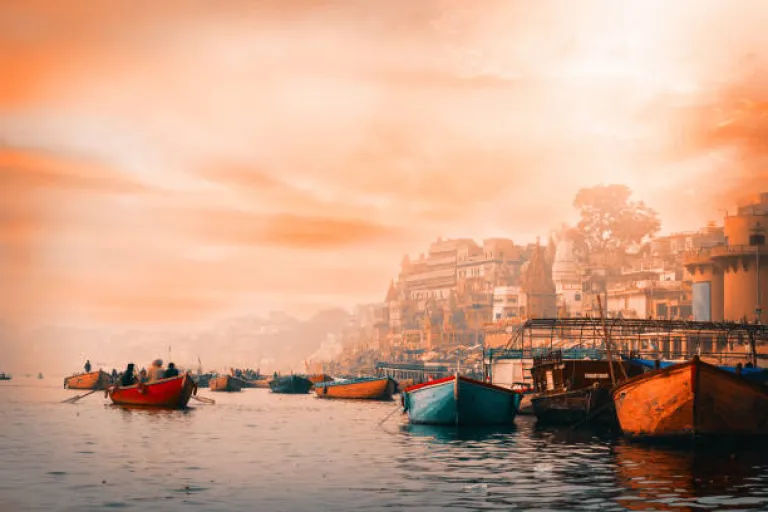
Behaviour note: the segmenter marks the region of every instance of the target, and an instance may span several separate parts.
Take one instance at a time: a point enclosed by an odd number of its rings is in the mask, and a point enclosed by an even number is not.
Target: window
[[[574,301],[581,301],[581,295],[580,293],[576,293],[574,296]]]

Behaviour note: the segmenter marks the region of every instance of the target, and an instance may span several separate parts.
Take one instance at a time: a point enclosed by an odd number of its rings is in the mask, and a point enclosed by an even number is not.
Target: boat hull
[[[607,424],[613,426],[617,424],[611,393],[609,389],[602,387],[559,393],[554,393],[534,395],[531,399],[533,411],[539,423],[553,425],[571,425],[584,422]]]
[[[139,384],[127,387],[112,386],[106,392],[114,404],[118,405],[147,406],[178,409],[186,407],[192,395],[196,394],[197,388],[192,379],[184,375],[145,384]]]
[[[269,382],[269,386],[273,393],[288,394],[305,394],[309,393],[313,385],[311,381],[305,378],[297,376],[289,376],[285,377],[278,377]]]
[[[211,391],[220,392],[239,392],[243,387],[243,380],[235,378],[229,375],[221,375],[210,379],[209,386]]]
[[[625,382],[615,389],[613,396],[617,417],[622,430],[626,436],[634,438],[688,438],[700,436],[741,436],[768,435],[768,388],[752,383],[732,373],[694,358],[690,361],[647,373]]]
[[[403,405],[411,423],[418,424],[470,426],[513,424],[522,396],[514,391],[460,376],[453,376],[406,388],[403,394]]]
[[[396,391],[397,387],[397,383],[391,378],[386,377],[375,379],[362,379],[353,381],[336,383],[327,382],[315,383],[315,392],[318,398],[354,399],[362,399],[389,400]]]
[[[72,375],[72,376],[65,378],[64,385],[66,389],[90,390],[99,389],[106,389],[111,383],[111,379],[109,375],[103,371],[99,370],[100,371]]]

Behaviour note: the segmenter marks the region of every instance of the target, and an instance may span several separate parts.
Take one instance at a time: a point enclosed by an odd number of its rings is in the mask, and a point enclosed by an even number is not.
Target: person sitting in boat
[[[85,373],[90,373],[91,369],[91,365],[89,360],[87,360],[84,366]]]
[[[139,373],[139,381],[142,382],[146,382],[148,377],[147,370],[144,368],[142,368]]]
[[[118,373],[116,369],[114,367],[111,373],[111,378],[113,382],[117,381],[118,377]]]
[[[165,375],[165,370],[163,367],[163,363],[161,359],[155,359],[152,363],[149,369],[147,377],[148,377],[147,381],[151,382],[163,379]]]
[[[179,375],[179,371],[178,370],[173,362],[169,362],[167,369],[165,370],[164,377],[165,378],[177,377]]]
[[[123,373],[120,382],[120,387],[126,387],[134,385],[137,381],[135,374],[135,367],[134,363],[128,363],[126,369]]]

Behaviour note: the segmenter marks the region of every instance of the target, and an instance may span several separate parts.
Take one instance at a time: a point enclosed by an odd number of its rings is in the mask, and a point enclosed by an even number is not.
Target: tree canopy
[[[624,185],[600,185],[579,190],[574,201],[574,206],[580,210],[581,218],[577,229],[583,236],[585,245],[590,252],[604,252],[608,250],[624,251],[633,244],[640,243],[657,233],[661,226],[657,213],[641,201],[630,201],[632,190]]]

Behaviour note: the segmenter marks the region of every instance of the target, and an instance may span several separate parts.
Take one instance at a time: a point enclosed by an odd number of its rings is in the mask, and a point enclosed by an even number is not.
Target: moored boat
[[[251,388],[260,388],[262,389],[270,387],[271,378],[261,377],[257,379],[252,379],[248,381]]]
[[[291,375],[289,376],[277,377],[272,379],[269,384],[270,388],[273,393],[290,394],[308,394],[314,384],[308,379],[297,375]]]
[[[0,374],[0,380],[11,380],[12,376],[3,372],[1,373]]]
[[[619,423],[624,434],[633,438],[694,438],[700,436],[739,436],[768,435],[768,387],[750,382],[740,376],[704,362],[696,356],[690,361],[648,372],[624,382],[612,392]]]
[[[243,387],[243,381],[230,375],[225,374],[210,378],[209,382],[210,390],[220,392],[239,392]]]
[[[313,375],[308,375],[307,378],[309,380],[314,384],[316,384],[324,382],[331,382],[335,379],[329,375],[325,374],[311,374]]]
[[[536,357],[531,371],[534,383],[534,393],[530,399],[534,413],[541,424],[570,425],[584,422],[597,423],[613,426],[617,425],[611,393],[612,381],[610,373],[613,365],[614,378],[622,378],[625,372],[628,376],[641,374],[641,370],[625,362],[584,359],[564,359],[558,350],[542,357]]]
[[[167,408],[185,408],[193,394],[196,394],[197,387],[188,374],[178,376],[149,383],[141,383],[125,387],[121,387],[117,385],[109,387],[106,392],[114,404],[120,405],[147,406]]]
[[[388,377],[381,378],[363,378],[339,381],[315,383],[314,389],[317,396],[321,398],[362,399],[368,399],[389,400],[397,389],[397,383],[392,379]]]
[[[768,383],[768,369],[755,367],[738,365],[734,366],[724,365],[717,365],[717,367],[730,373],[737,374],[748,381],[760,384],[764,384]],[[676,361],[656,360],[636,358],[626,358],[630,363],[641,367],[646,371],[650,371],[661,368],[667,368],[676,364],[684,363],[686,361]]]
[[[106,389],[111,383],[111,377],[105,372],[99,369],[98,371],[85,373],[75,374],[64,379],[64,388],[69,389],[87,390],[100,389]]]
[[[497,425],[513,423],[521,400],[521,394],[515,391],[458,375],[454,375],[406,388],[403,393],[403,408],[408,414],[410,423],[421,424],[466,426],[471,425]]]

